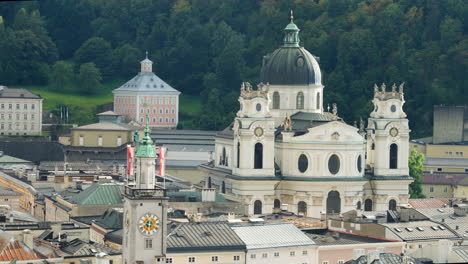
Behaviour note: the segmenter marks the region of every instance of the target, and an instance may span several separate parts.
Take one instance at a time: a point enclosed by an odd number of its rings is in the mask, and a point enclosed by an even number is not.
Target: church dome
[[[321,85],[321,74],[319,65],[316,58],[304,48],[299,46],[299,29],[294,23],[291,15],[291,21],[284,30],[285,34],[282,46],[273,52],[265,56],[264,55],[260,76],[260,81],[265,84],[268,83],[271,85],[307,85],[316,84]]]

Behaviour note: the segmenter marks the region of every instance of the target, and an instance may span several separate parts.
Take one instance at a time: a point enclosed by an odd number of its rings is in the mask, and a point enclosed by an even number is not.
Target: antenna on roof
[[[146,59],[148,59],[148,51],[146,51]]]
[[[294,18],[293,14],[293,10],[292,9],[290,10],[291,16],[290,14],[291,23],[293,23]]]

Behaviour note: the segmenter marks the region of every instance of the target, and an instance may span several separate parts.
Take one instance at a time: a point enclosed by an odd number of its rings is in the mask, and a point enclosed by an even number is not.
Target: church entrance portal
[[[340,213],[341,203],[340,195],[338,191],[330,191],[328,194],[326,210],[327,214],[338,214]]]

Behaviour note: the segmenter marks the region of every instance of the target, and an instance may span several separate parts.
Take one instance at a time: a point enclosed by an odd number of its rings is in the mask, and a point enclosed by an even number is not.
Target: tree
[[[425,196],[422,192],[422,186],[421,188],[422,181],[423,167],[424,155],[420,153],[413,149],[411,152],[408,162],[410,177],[411,177],[415,180],[410,184],[410,198],[425,198]]]
[[[49,84],[53,85],[56,89],[60,89],[62,90],[67,87],[71,85],[74,79],[74,74],[73,65],[65,62],[63,61],[57,61],[53,66],[51,71],[49,75]]]
[[[100,85],[102,79],[100,70],[96,66],[94,63],[85,63],[80,66],[80,68],[78,77],[78,81],[80,84],[82,91],[87,94],[95,94],[97,90],[97,89]]]
[[[113,70],[111,63],[111,51],[112,51],[110,43],[102,38],[98,37],[92,37],[83,43],[78,49],[75,53],[75,60],[80,63],[92,62],[101,70],[105,77],[109,77]]]

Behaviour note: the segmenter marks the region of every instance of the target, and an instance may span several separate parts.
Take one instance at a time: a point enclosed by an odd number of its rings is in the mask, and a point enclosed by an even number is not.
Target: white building
[[[232,124],[215,137],[215,157],[213,162],[201,166],[206,174],[205,183],[213,185],[223,192],[241,199],[247,209],[245,213],[249,215],[269,214],[282,209],[301,215],[318,218],[323,214],[337,214],[354,209],[363,209],[367,211],[378,211],[396,208],[397,204],[408,203],[408,186],[412,181],[408,171],[408,156],[409,126],[403,108],[404,101],[403,86],[386,89],[385,84],[380,87],[374,86],[374,110],[370,115],[366,130],[362,120],[359,128],[347,124],[339,117],[337,105],[324,111],[323,100],[324,87],[321,82],[321,74],[317,59],[299,44],[299,30],[292,20],[285,29],[283,45],[272,53],[264,57],[260,76],[261,82],[255,90],[249,83],[242,83],[239,100],[240,108]]]
[[[295,263],[308,264],[315,263],[317,247],[315,243],[304,233],[291,223],[280,223],[276,224],[237,226],[231,227],[247,246],[246,259],[246,264],[274,264]]]
[[[4,86],[0,86],[0,135],[41,135],[42,127],[42,104],[43,98],[40,96],[22,88],[15,89]]]

